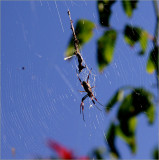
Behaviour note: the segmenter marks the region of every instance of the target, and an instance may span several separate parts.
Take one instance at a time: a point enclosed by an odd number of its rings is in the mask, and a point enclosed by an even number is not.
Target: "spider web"
[[[106,114],[103,107],[96,103],[103,111],[99,111],[92,103],[91,99],[87,98],[84,102],[84,107],[85,123],[80,112],[80,107],[81,99],[86,94],[78,92],[84,88],[82,88],[76,74],[77,63],[75,57],[69,62],[64,61],[64,53],[67,47],[69,39],[72,34],[69,19],[67,13],[68,8],[70,9],[74,25],[78,19],[82,18],[89,19],[98,25],[98,15],[96,7],[96,1],[83,1],[79,2],[73,1],[33,1],[29,2],[2,2],[2,51],[1,55],[2,59],[2,98],[1,117],[2,159],[19,159],[33,158],[37,156],[48,157],[56,154],[46,147],[46,140],[49,138],[53,139],[73,150],[77,156],[81,156],[88,155],[95,147],[103,147],[108,153],[108,148],[105,144],[105,134],[109,127],[110,122],[116,122],[116,116],[117,106],[112,110],[110,114]],[[118,88],[126,84],[134,86],[144,86],[157,95],[156,89],[152,87],[156,80],[154,76],[145,73],[145,65],[148,57],[148,53],[144,58],[139,58],[136,54],[138,46],[131,50],[123,41],[123,38],[120,34],[114,56],[113,61],[104,71],[103,74],[99,74],[96,61],[97,57],[97,51],[96,40],[103,34],[104,30],[97,26],[95,30],[92,40],[83,47],[81,53],[89,69],[84,69],[80,76],[81,80],[86,80],[90,67],[92,70],[89,81],[91,86],[96,86],[93,90],[94,94],[98,101],[105,105]],[[157,119],[150,132],[145,116],[139,116],[137,140],[142,144],[139,148],[136,158],[150,158],[150,150],[156,145],[157,131]],[[155,24],[151,13],[147,14],[143,11],[149,19],[149,23],[144,20],[145,15],[138,16],[153,34],[153,28],[148,24]],[[133,158],[126,146],[127,145],[118,140],[116,145],[122,147],[123,151],[121,151],[124,158]],[[112,21],[113,25],[119,22],[119,28],[121,28],[120,24],[121,20],[120,5],[118,2],[114,18]],[[154,137],[146,143],[144,139],[153,133]],[[130,23],[142,25],[139,19],[136,23],[133,19]],[[145,4],[144,1],[140,6],[148,5],[149,1]],[[147,48],[152,49],[152,43]],[[11,153],[15,148],[15,154]],[[151,8],[150,12],[154,12]],[[146,144],[147,148],[143,148]]]

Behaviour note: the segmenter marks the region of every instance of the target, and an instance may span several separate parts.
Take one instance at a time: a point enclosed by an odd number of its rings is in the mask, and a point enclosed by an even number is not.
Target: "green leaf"
[[[80,19],[80,21],[79,19],[75,28],[75,32],[78,40],[79,42],[79,49],[87,42],[92,38],[93,34],[93,29],[95,28],[95,24],[92,22],[88,20],[82,19]],[[67,56],[65,57],[71,56],[73,55],[75,51],[74,46],[73,36],[72,36],[69,43],[68,47],[65,54]]]
[[[153,154],[153,159],[154,159],[158,160],[159,158],[159,150],[158,146],[154,149]]]
[[[133,10],[136,9],[138,1],[139,0],[122,0],[122,5],[125,12],[128,17],[131,17],[133,13]]]
[[[109,26],[110,17],[112,12],[111,13],[111,8],[114,3],[116,0],[102,0],[104,1],[98,0],[97,4],[98,8],[99,17],[100,23],[102,26],[107,26],[105,27]]]
[[[154,117],[155,119],[154,115],[155,117],[155,108],[152,102],[149,107],[145,113],[147,117],[150,124],[152,124],[154,121]]]
[[[117,113],[117,117],[119,121],[119,124],[120,125],[116,126],[116,131],[117,135],[124,139],[124,140],[129,146],[133,154],[134,153],[136,152],[136,144],[135,135],[137,120],[137,115],[144,113],[147,117],[150,124],[152,124],[154,121],[155,112],[155,108],[153,104],[153,95],[148,91],[142,88],[135,88],[125,97],[119,107],[119,109]]]
[[[122,100],[123,98],[123,92],[124,94],[123,90],[118,90],[110,100],[106,106],[105,108],[107,112],[113,108],[113,107],[117,102]]]
[[[98,63],[99,71],[102,71],[104,68],[105,67],[112,61],[113,57],[113,56],[115,45],[117,34],[115,30],[108,30],[110,31],[106,31],[102,37],[98,40]]]
[[[110,127],[107,133],[106,140],[110,149],[110,151],[114,157],[119,158],[120,156],[118,151],[115,145],[116,132],[116,128],[115,124],[112,123],[110,126]]]
[[[141,50],[139,54],[142,55],[144,54],[147,48],[148,38],[148,33],[145,31],[143,29],[139,40],[141,48]]]
[[[135,132],[137,120],[136,117],[131,117],[133,118],[130,118],[126,120],[120,121],[120,127],[123,132],[125,135],[125,136],[129,137],[133,137]]]
[[[88,20],[82,19],[78,21],[77,24],[75,31],[80,44],[81,45],[82,45],[87,42],[92,38],[93,34],[93,29],[95,28],[95,24],[92,22]]]
[[[141,28],[129,25],[126,25],[124,29],[124,38],[126,42],[127,43],[132,47],[138,42],[139,42],[141,47],[141,52],[140,50],[139,55],[143,55],[145,52],[147,48],[148,38],[148,33],[144,30]]]
[[[150,53],[149,59],[148,60],[146,69],[148,73],[153,73],[156,69],[157,74],[159,74],[158,69],[159,55],[159,47],[155,46],[157,47],[154,47]]]
[[[135,153],[136,151],[136,146],[135,133],[136,129],[137,119],[136,117],[133,117],[128,120],[123,122],[120,122],[120,124],[117,128],[117,135],[118,135],[128,144],[130,148],[132,153]]]
[[[155,112],[155,108],[152,101],[153,99],[153,95],[149,92],[142,88],[136,88],[132,93],[132,104],[134,107],[134,109],[133,114],[136,115],[142,112],[145,112],[149,121],[150,124],[152,124],[154,120]]]
[[[72,38],[69,43],[68,47],[65,53],[65,56],[68,57],[73,55],[75,51],[73,40]]]
[[[127,43],[131,46],[134,46],[136,42],[138,42],[139,41],[141,36],[140,36],[142,32],[142,29],[138,27],[134,27],[129,25],[126,25],[124,31],[124,38]]]
[[[93,151],[93,160],[95,158],[96,159],[103,159],[103,154],[105,151],[105,149],[103,148],[98,148],[94,150]],[[96,157],[94,157],[94,156],[95,156]]]
[[[147,62],[146,71],[150,74],[152,74],[155,70],[155,65],[152,60],[151,55],[151,53]]]
[[[142,88],[136,88],[129,94],[125,97],[120,106],[118,111],[117,116],[119,121],[122,122],[126,121],[132,117],[136,116],[141,113],[146,113],[148,120],[150,124],[153,123],[155,114],[155,109],[152,101],[153,99],[153,95],[149,92]]]
[[[122,122],[122,121],[126,121],[127,120],[133,116],[133,114],[132,114],[134,110],[134,108],[132,104],[132,99],[131,94],[130,94],[126,96],[119,107],[118,113],[117,114],[118,120]]]

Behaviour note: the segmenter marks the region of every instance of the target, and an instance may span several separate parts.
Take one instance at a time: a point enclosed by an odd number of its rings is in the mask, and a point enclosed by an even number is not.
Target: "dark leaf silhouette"
[[[157,146],[153,152],[153,158],[157,160],[159,159],[159,148]]]
[[[137,6],[138,0],[122,0],[122,5],[125,12],[128,17],[131,17],[133,13],[133,11]]]
[[[108,130],[106,138],[107,138],[106,141],[107,142],[110,149],[111,154],[115,157],[118,158],[120,158],[120,156],[115,144],[116,134],[116,128],[115,124],[112,123],[110,126],[109,130]]]
[[[127,94],[125,98],[121,98],[123,99],[121,103],[117,112],[118,126],[112,125],[111,126],[107,134],[108,138],[107,136],[108,143],[111,149],[111,152],[118,154],[118,153],[115,146],[114,147],[115,136],[117,136],[117,135],[124,139],[124,140],[128,145],[130,148],[132,153],[135,153],[136,151],[136,144],[135,135],[137,120],[137,115],[142,113],[146,114],[149,123],[152,124],[154,121],[155,109],[152,101],[153,99],[153,95],[149,92],[146,90],[142,88],[135,88],[128,94]],[[121,90],[122,89],[118,90],[110,100],[107,106],[108,107],[112,109],[114,106],[119,100]],[[125,87],[125,89],[128,89],[128,87]]]
[[[135,43],[139,41],[141,32],[141,28],[135,27],[128,25],[126,25],[124,31],[124,36],[125,40],[130,46],[134,46]]]
[[[104,26],[108,27],[110,22],[108,21],[110,21],[110,17],[112,12],[111,13],[111,8],[115,1],[116,0],[102,0],[104,1],[98,0],[98,2],[97,7],[98,5],[99,20],[101,25]]]
[[[97,148],[93,150],[93,160],[94,158],[97,159],[103,159],[103,155],[101,154],[103,154],[105,150],[102,148]]]
[[[124,99],[119,108],[118,114],[117,116],[119,120],[119,121],[123,122],[134,116],[137,116],[138,114],[143,112],[146,113],[147,117],[149,121],[149,123],[153,123],[154,119],[154,117],[155,109],[152,101],[153,97],[153,95],[149,92],[145,90],[142,88],[136,88],[130,93],[132,94],[127,95]]]
[[[129,146],[131,150],[132,153],[135,153],[136,151],[136,146],[135,133],[137,121],[137,118],[135,117],[133,117],[124,122],[120,122],[120,123],[117,129],[117,135],[121,137]]]
[[[158,67],[159,57],[159,47],[155,46],[157,47],[154,47],[150,53],[150,54],[147,64],[147,72],[149,73],[153,73],[156,69],[157,74],[159,75]]]
[[[126,42],[127,43],[131,46],[133,47],[137,42],[139,42],[141,47],[141,52],[140,50],[139,55],[143,55],[145,52],[147,48],[148,37],[148,33],[144,30],[141,28],[133,26],[127,25],[126,24],[124,31],[124,38]]]
[[[99,71],[102,71],[104,68],[105,67],[112,61],[113,57],[113,56],[115,45],[117,34],[115,30],[108,30],[110,31],[106,31],[102,37],[98,40],[98,63]]]

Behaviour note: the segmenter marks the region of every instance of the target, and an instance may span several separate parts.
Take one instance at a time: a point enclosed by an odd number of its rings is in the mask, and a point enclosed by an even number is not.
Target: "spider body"
[[[91,88],[90,84],[85,81],[83,81],[82,84],[84,89],[87,93],[89,97],[93,97],[92,89]]]
[[[84,106],[84,100],[88,97],[90,97],[94,105],[100,110],[96,105],[94,100],[92,99],[94,98],[99,104],[103,106],[100,102],[98,102],[98,101],[94,95],[92,91],[92,87],[93,88],[96,86],[91,87],[88,81],[89,81],[89,77],[91,72],[91,69],[87,77],[87,81],[81,81],[80,77],[79,76],[77,72],[77,76],[80,82],[82,87],[83,87],[85,91],[79,91],[82,92],[86,92],[87,93],[82,99],[80,107],[80,112],[81,114],[81,109],[82,107],[83,121],[84,119],[84,112],[83,114]]]

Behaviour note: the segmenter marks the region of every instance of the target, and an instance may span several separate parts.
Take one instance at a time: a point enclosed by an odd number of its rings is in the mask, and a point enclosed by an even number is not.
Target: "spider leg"
[[[82,101],[80,107],[80,115],[81,113],[81,107],[82,109],[83,119],[85,122],[84,117],[84,111],[83,113],[84,107],[84,102],[83,102],[88,96],[88,94],[86,95],[82,98]]]
[[[90,97],[92,101],[98,110],[102,111],[95,103],[95,102],[92,97]]]
[[[77,68],[76,70],[76,73],[79,80],[82,86],[83,86],[82,82],[77,72]]]
[[[81,92],[87,92],[85,91],[78,91]]]
[[[104,105],[99,102],[95,97],[93,94],[94,99],[102,106],[104,107]]]
[[[87,83],[88,83],[89,77],[91,73],[92,68],[91,68],[88,75],[87,79]]]
[[[96,87],[97,86],[93,86],[92,88],[91,86],[91,89]]]

